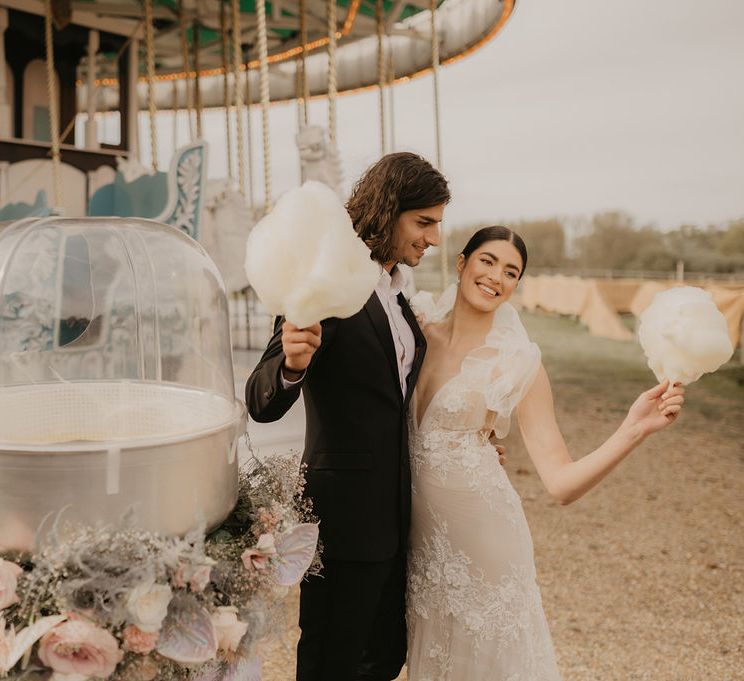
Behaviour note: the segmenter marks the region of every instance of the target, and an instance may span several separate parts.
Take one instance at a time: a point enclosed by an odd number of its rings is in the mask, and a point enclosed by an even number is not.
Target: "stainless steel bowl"
[[[236,503],[238,482],[237,445],[245,429],[244,405],[218,394],[171,384],[128,381],[41,384],[0,388],[0,412],[4,426],[0,435],[0,549],[32,550],[38,530],[43,535],[59,517],[59,528],[67,524],[117,524],[131,511],[135,526],[169,535],[181,535],[202,524],[211,529],[224,520]]]

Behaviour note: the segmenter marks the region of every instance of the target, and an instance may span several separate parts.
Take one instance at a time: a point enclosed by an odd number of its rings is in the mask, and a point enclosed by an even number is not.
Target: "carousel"
[[[470,53],[498,33],[513,11],[513,0],[376,0],[176,1],[0,0],[0,675],[18,679],[60,679],[73,662],[64,655],[83,648],[92,666],[79,672],[88,679],[261,679],[256,644],[271,632],[289,587],[317,566],[317,523],[302,496],[293,462],[252,460],[241,471],[236,450],[245,429],[245,407],[235,398],[230,326],[232,305],[247,285],[243,265],[246,240],[253,225],[272,208],[270,105],[295,100],[302,179],[321,181],[341,196],[342,174],[336,131],[336,97],[368,88],[378,89],[380,154],[393,151],[390,104],[395,84],[428,73],[432,75],[437,163],[441,165],[437,68]],[[207,180],[203,112],[214,107],[223,110],[228,177]],[[172,138],[170,160],[159,156],[157,117],[164,111],[187,115],[190,140],[179,147]],[[314,97],[328,98],[327,126],[309,125],[308,107]],[[149,139],[149,166],[140,163],[140,131]],[[255,180],[254,156],[262,159],[261,188]]]
[[[514,11],[514,0],[279,0],[269,4],[243,0],[0,0],[0,221],[43,215],[144,217],[175,225],[203,244],[223,274],[229,292],[244,290],[247,282],[235,255],[254,222],[273,206],[269,106],[293,99],[297,108],[296,137],[303,179],[317,179],[341,192],[342,170],[337,140],[337,96],[372,88],[379,92],[378,119],[366,123],[378,128],[380,155],[395,150],[394,92],[396,84],[421,76],[431,75],[436,163],[442,165],[438,68],[470,54],[498,34]],[[202,139],[204,111],[223,109],[227,177],[206,179],[206,144]],[[326,125],[311,125],[308,110],[312,98],[328,98]],[[172,138],[159,141],[157,120],[173,115]],[[188,144],[178,144],[176,113],[188,117]],[[148,150],[148,168],[140,164],[141,147]]]

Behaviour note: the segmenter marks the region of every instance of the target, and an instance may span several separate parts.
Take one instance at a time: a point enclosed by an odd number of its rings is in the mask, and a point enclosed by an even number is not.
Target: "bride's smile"
[[[503,302],[510,298],[518,283],[523,267],[522,257],[513,244],[503,240],[493,240],[485,243],[466,259],[461,254],[458,260],[457,267],[460,278],[460,294],[470,306],[481,312],[492,312]]]

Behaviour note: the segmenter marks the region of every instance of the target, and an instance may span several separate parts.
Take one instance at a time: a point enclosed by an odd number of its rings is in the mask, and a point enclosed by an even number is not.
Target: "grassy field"
[[[540,585],[564,681],[744,681],[744,377],[744,367],[733,362],[688,388],[686,408],[675,426],[648,440],[597,488],[569,507],[559,507],[544,491],[515,427],[507,440],[507,471],[520,494],[532,530]],[[553,387],[558,420],[574,459],[597,447],[619,424],[636,395],[656,382],[637,344],[594,338],[572,320],[526,313],[522,315],[531,337],[539,343]],[[293,645],[298,631],[288,626],[287,647],[273,646],[267,652],[265,681],[285,681],[293,678]]]

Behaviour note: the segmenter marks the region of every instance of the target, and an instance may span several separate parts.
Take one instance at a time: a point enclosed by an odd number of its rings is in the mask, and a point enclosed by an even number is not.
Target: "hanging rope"
[[[148,99],[151,153],[151,163],[153,170],[158,171],[157,135],[156,126],[156,107],[154,93],[155,60],[154,53],[153,19],[152,8],[152,0],[144,0],[145,18],[146,67],[146,72]]]
[[[196,18],[192,24],[192,38],[194,57],[194,67],[195,75],[194,82],[195,100],[196,122],[196,130],[197,138],[202,139],[202,103],[200,87],[200,32],[199,25]]]
[[[242,39],[240,16],[240,0],[231,0],[232,26],[232,68],[234,84],[234,101],[236,121],[237,153],[238,179],[238,185],[241,195],[245,195],[244,141],[243,120],[243,92],[241,83]]]
[[[385,103],[384,98],[385,74],[384,31],[384,11],[383,0],[376,0],[377,47],[378,84],[379,88],[379,112],[380,134],[380,142],[381,156],[385,155],[387,147],[386,140]]]
[[[437,27],[437,0],[430,0],[431,28],[431,44],[434,103],[435,139],[436,149],[436,161],[437,167],[441,172],[442,166],[440,115],[440,104],[438,74],[439,64],[439,37]],[[448,286],[448,245],[444,222],[441,222],[441,243],[440,247],[442,291]]]
[[[296,105],[297,127],[298,132],[302,128],[304,119],[303,106],[303,100],[302,95],[303,91],[302,82],[302,65],[301,54],[298,54],[295,60],[295,95]]]
[[[222,64],[224,72],[223,89],[223,100],[225,111],[225,129],[226,137],[228,177],[233,180],[233,170],[231,133],[230,118],[230,103],[228,57],[228,40],[225,3],[220,0],[220,17],[222,60]]]
[[[188,120],[189,140],[193,142],[195,135],[193,117],[193,104],[192,77],[187,37],[187,32],[188,26],[187,15],[183,4],[183,0],[179,0],[178,6],[179,18],[179,35],[183,67],[184,73],[188,75],[185,79],[186,95],[186,107],[188,115]]]
[[[251,110],[252,98],[250,80],[250,72],[246,65],[245,90],[246,128],[248,179],[249,202],[252,212],[255,208],[254,181],[253,156]],[[246,61],[249,57],[246,53]]]
[[[395,72],[393,48],[392,45],[392,37],[388,35],[388,99],[389,103],[390,133],[390,149],[393,153],[396,149],[394,93]]]
[[[257,0],[256,4],[258,31],[258,44],[260,68],[260,96],[262,119],[265,200],[265,212],[268,213],[273,208],[271,180],[269,127],[269,84],[268,61],[267,29],[266,22],[265,0]]]
[[[337,91],[337,72],[336,53],[337,41],[336,37],[337,25],[336,0],[327,0],[328,44],[328,82],[327,86],[328,96],[328,128],[329,140],[332,145],[335,145],[337,140],[337,111],[336,107]]]
[[[59,209],[62,204],[62,197],[60,153],[59,116],[59,106],[56,76],[54,64],[54,51],[51,0],[45,0],[45,37],[46,59],[47,91],[49,106],[50,136],[51,142],[53,187],[54,191],[55,208]]]
[[[307,126],[308,122],[308,111],[309,89],[307,74],[307,62],[306,64],[308,38],[307,33],[307,23],[306,0],[299,0],[300,22],[300,41],[302,46],[301,57],[301,70],[302,76],[301,80],[302,90],[302,119],[303,125]]]

